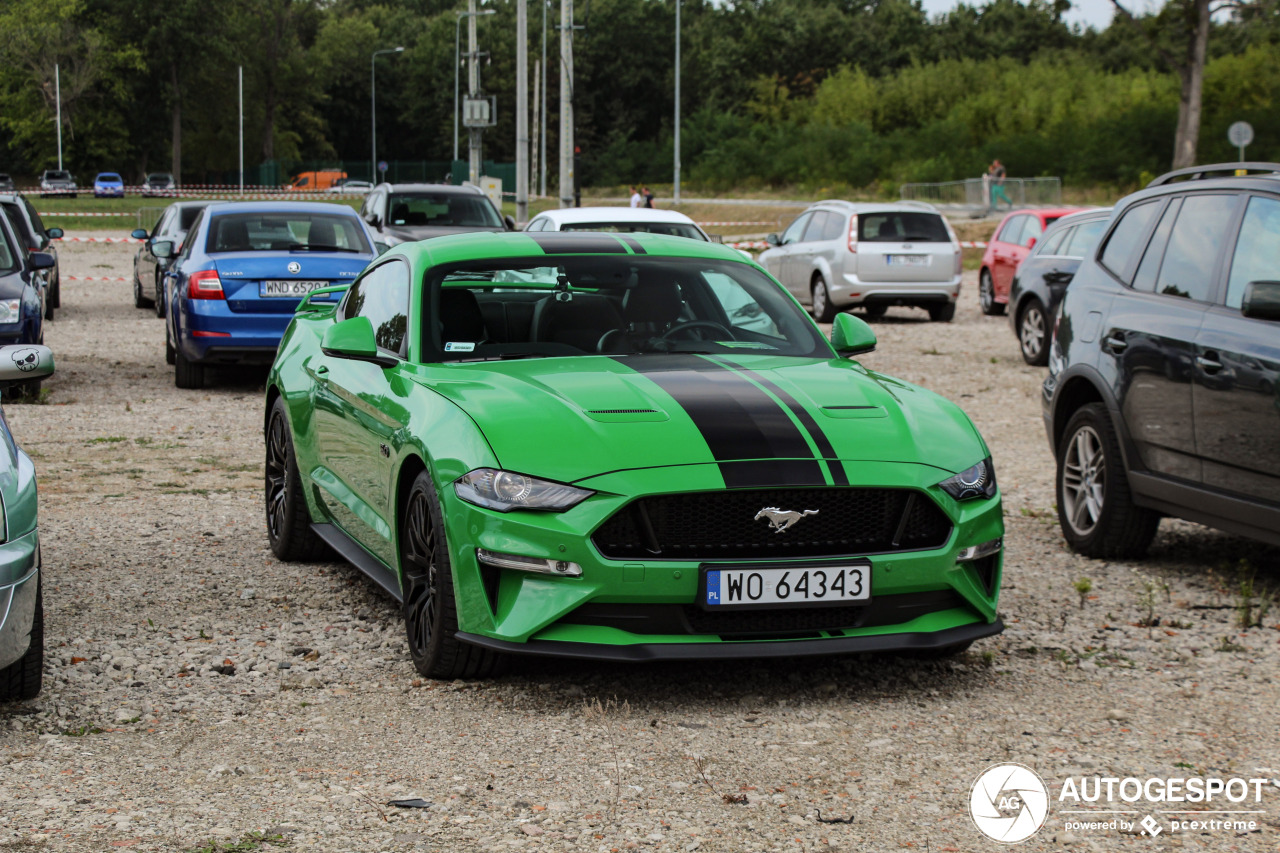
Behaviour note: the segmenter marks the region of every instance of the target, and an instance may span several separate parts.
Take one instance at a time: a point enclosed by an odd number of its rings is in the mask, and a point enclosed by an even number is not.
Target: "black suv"
[[[1119,201],[1102,240],[1086,256],[1066,292],[1057,321],[1043,393],[1046,429],[1056,456],[1058,515],[1066,540],[1077,552],[1094,557],[1137,557],[1149,546],[1162,515],[1179,517],[1273,544],[1280,544],[1280,252],[1280,163],[1230,163],[1177,170],[1155,179],[1148,187]]]

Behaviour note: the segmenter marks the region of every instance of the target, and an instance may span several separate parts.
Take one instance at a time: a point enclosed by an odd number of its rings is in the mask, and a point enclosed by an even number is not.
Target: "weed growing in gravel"
[[[94,725],[86,724],[81,726],[72,728],[61,732],[62,736],[75,737],[82,737],[96,734],[103,733],[103,729]]]
[[[980,658],[983,664],[987,668],[993,668],[996,658],[995,652],[990,650],[984,650],[981,654]]]
[[[1159,624],[1160,620],[1155,613],[1159,590],[1163,587],[1167,595],[1169,588],[1167,584],[1140,573],[1138,573],[1140,591],[1138,598],[1138,605],[1145,615],[1138,621],[1137,626],[1148,628],[1148,638],[1152,637],[1152,629]]]
[[[1241,559],[1237,566],[1237,588],[1235,604],[1236,620],[1239,627],[1244,628],[1262,627],[1263,622],[1274,602],[1272,593],[1264,585],[1260,590],[1255,586],[1256,570],[1248,559]]]
[[[85,445],[110,444],[114,444],[128,441],[128,438],[123,436],[102,436],[89,439],[85,441]]]
[[[284,847],[289,845],[289,840],[280,834],[268,835],[262,832],[255,831],[244,834],[238,841],[221,843],[212,840],[205,845],[189,849],[188,853],[224,853],[224,851],[257,851],[263,849],[263,845],[268,845],[276,847]]]
[[[689,756],[702,782],[726,804],[747,804],[749,800],[746,794],[724,794],[714,785],[708,776],[707,771],[710,765],[703,756]]]
[[[1235,642],[1228,636],[1225,635],[1220,638],[1219,643],[1215,648],[1216,652],[1228,653],[1235,652],[1243,652],[1247,650],[1245,646]]]
[[[1084,609],[1089,594],[1093,588],[1092,581],[1086,577],[1082,577],[1074,582],[1073,586],[1078,596],[1080,609]]]
[[[619,705],[616,698],[608,699],[603,705],[598,698],[584,702],[584,716],[587,721],[595,724],[599,729],[612,761],[613,800],[608,809],[611,819],[616,820],[617,812],[620,802],[623,784],[621,762],[619,754],[618,723],[609,718],[614,717],[630,718],[631,713],[629,703],[625,701]]]

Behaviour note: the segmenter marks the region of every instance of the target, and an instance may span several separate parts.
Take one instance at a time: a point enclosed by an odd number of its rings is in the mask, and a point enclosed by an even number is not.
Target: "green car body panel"
[[[1000,494],[959,501],[938,484],[990,457],[989,449],[960,408],[935,393],[873,371],[835,353],[824,340],[816,357],[779,356],[748,348],[720,354],[587,355],[476,361],[437,361],[419,324],[428,311],[433,269],[519,258],[555,265],[543,242],[524,234],[473,234],[398,245],[374,263],[406,263],[410,271],[407,352],[391,366],[324,355],[321,338],[337,321],[334,304],[306,299],[283,337],[267,386],[268,418],[277,397],[284,399],[309,519],[340,530],[384,571],[383,584],[392,590],[401,578],[398,538],[406,489],[420,471],[427,470],[439,495],[453,574],[459,637],[497,649],[608,658],[633,647],[636,659],[662,656],[667,645],[685,657],[716,656],[715,647],[750,645],[743,654],[781,654],[809,640],[804,653],[860,648],[828,641],[880,638],[871,648],[895,648],[894,640],[968,628],[974,638],[1001,630],[997,607],[1003,551],[996,551],[983,574],[955,557],[962,550],[1003,537]],[[635,633],[614,625],[565,623],[561,620],[582,605],[695,605],[707,559],[608,559],[592,541],[592,534],[614,514],[640,497],[691,492],[824,486],[916,490],[932,499],[951,524],[951,533],[938,548],[868,554],[872,597],[949,592],[953,606],[909,615],[903,622],[765,637],[693,633]],[[480,468],[499,469],[591,490],[593,494],[565,511],[493,510],[460,499],[453,484],[463,475]],[[762,277],[767,273],[732,249],[704,242],[636,233],[610,255],[740,264]],[[745,427],[729,413],[726,430],[768,433],[739,445],[757,453],[737,458],[707,428],[716,407],[696,404],[703,385],[712,397],[727,385],[772,413]],[[487,587],[476,549],[578,563],[581,577],[562,577],[501,568],[499,584]],[[769,566],[849,563],[849,557],[760,560]],[[768,482],[772,471],[786,471],[778,483]]]

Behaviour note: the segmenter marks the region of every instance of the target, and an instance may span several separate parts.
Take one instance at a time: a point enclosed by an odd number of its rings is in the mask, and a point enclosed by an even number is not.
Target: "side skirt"
[[[321,523],[311,523],[311,528],[319,537],[343,558],[371,578],[398,603],[402,601],[400,586],[394,572],[350,537],[333,524]]]

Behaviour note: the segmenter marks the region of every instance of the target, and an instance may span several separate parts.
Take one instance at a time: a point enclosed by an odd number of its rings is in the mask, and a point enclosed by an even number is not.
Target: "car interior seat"
[[[441,290],[439,324],[442,342],[461,342],[484,343],[487,339],[485,319],[475,294],[469,289],[450,288]]]
[[[598,352],[606,335],[622,330],[623,318],[614,302],[606,296],[595,294],[562,292],[544,298],[535,304],[532,327],[533,341],[563,343],[591,353]]]

